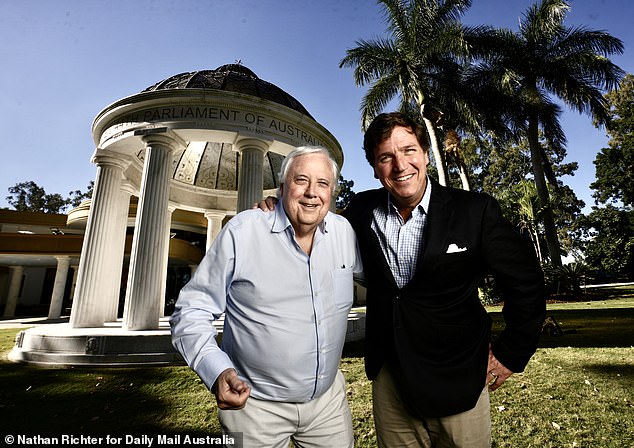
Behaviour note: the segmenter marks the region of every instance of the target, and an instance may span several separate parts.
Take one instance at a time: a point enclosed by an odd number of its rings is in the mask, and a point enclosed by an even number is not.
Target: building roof
[[[242,65],[238,63],[222,65],[214,70],[205,70],[181,73],[170,77],[147,88],[142,92],[175,89],[212,89],[235,92],[254,96],[283,105],[307,116],[313,118],[300,102],[283,90],[272,83],[262,80],[253,71]]]

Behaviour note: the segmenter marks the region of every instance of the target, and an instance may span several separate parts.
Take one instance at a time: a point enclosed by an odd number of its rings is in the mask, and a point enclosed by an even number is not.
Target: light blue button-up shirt
[[[381,248],[390,268],[394,278],[399,288],[403,288],[413,277],[421,254],[427,222],[427,213],[430,201],[432,185],[428,178],[426,189],[420,202],[412,211],[410,219],[405,223],[388,192],[387,210],[381,206],[374,209],[371,227],[378,238]]]
[[[347,330],[347,317],[353,301],[353,275],[362,272],[355,233],[343,217],[329,213],[316,230],[311,255],[307,255],[296,242],[293,229],[280,200],[273,214],[252,209],[240,213],[228,222],[210,248],[190,281],[181,291],[170,321],[173,343],[188,364],[210,389],[221,372],[228,368],[235,368],[239,376],[250,384],[252,396],[259,399],[292,402],[305,402],[325,392],[335,379]],[[217,332],[212,324],[223,312],[225,316],[221,350],[216,343]]]

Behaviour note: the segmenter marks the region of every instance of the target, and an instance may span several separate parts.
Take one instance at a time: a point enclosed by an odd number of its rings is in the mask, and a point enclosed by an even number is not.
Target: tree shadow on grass
[[[539,343],[539,348],[576,347],[629,347],[634,346],[634,308],[609,308],[611,309],[577,310],[548,310],[547,317],[552,317],[558,324],[562,332],[561,336],[551,336],[546,332],[542,334]],[[502,317],[500,312],[494,312],[490,314],[493,319],[493,334],[500,333],[504,325]]]
[[[634,347],[634,308],[608,308],[610,309],[576,310],[551,310],[547,311],[547,317],[552,317],[558,324],[562,332],[561,336],[552,336],[545,332],[540,336],[539,348],[576,347]],[[362,358],[364,350],[364,340],[345,343],[342,357]],[[493,324],[492,332],[494,338],[500,334],[505,326],[501,311],[494,311],[489,313],[492,318]]]
[[[174,406],[165,390],[153,391],[154,387],[167,379],[169,372],[166,368],[103,369],[52,369],[2,362],[0,366],[0,420],[7,433],[17,434],[58,436],[62,434],[81,434],[94,436],[110,434],[154,434],[179,433],[183,429],[174,424],[174,419],[165,419]],[[192,430],[187,434],[204,436],[211,433],[201,428]]]
[[[624,363],[604,364],[595,363],[583,365],[584,370],[590,371],[604,377],[618,377],[623,379],[628,382],[634,382],[634,365],[623,362]]]

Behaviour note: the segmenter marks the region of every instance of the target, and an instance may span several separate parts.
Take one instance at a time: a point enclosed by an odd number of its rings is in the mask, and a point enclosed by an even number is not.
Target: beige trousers
[[[276,402],[249,398],[244,408],[240,410],[219,410],[219,419],[224,433],[243,433],[243,448],[288,448],[291,438],[297,448],[352,448],[354,443],[351,415],[347,399],[343,374],[339,371],[332,386],[320,396],[308,402],[298,403]]]
[[[476,406],[468,411],[447,417],[419,419],[410,415],[402,402],[389,369],[384,366],[372,385],[373,399],[373,411],[378,444],[379,448],[411,447],[422,448],[489,448],[491,444],[491,428],[489,394],[488,388],[484,387]]]

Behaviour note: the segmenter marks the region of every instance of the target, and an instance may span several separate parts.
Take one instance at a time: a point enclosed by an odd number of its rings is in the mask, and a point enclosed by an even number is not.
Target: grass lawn
[[[562,327],[564,336],[543,336],[539,349],[524,373],[514,375],[491,398],[494,447],[617,447],[630,448],[634,445],[634,286],[591,301],[548,305],[548,312]],[[202,436],[219,432],[214,399],[194,373],[185,367],[109,369],[46,369],[11,363],[6,360],[6,354],[12,347],[16,329],[2,329],[0,335],[0,420],[2,436],[24,434],[36,435],[165,434],[183,433]],[[371,411],[370,383],[365,377],[362,360],[358,355],[358,346],[347,346],[341,366],[347,380],[357,447],[376,447]],[[490,307],[495,331],[501,328],[500,308]]]

